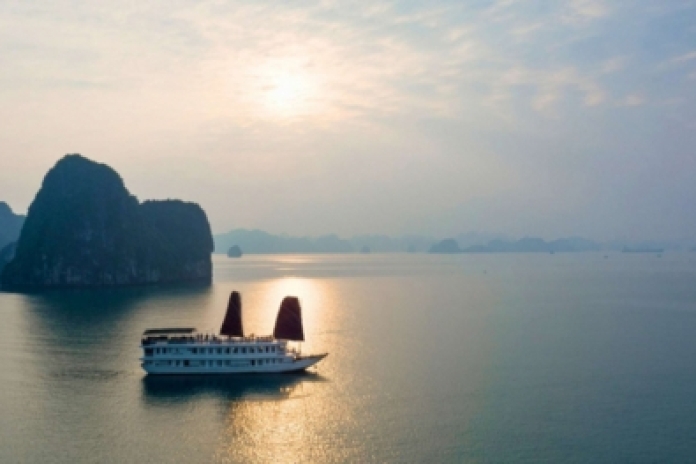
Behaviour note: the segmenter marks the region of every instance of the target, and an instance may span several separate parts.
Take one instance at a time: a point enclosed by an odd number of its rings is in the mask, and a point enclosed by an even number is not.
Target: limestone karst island
[[[199,205],[178,200],[148,201],[141,203],[126,188],[120,176],[109,166],[95,162],[73,153],[64,157],[46,174],[41,187],[31,205],[12,257],[2,270],[0,281],[3,290],[33,290],[62,287],[96,287],[188,282],[193,283],[210,283],[212,276],[211,254],[213,250],[213,240],[207,216]]]

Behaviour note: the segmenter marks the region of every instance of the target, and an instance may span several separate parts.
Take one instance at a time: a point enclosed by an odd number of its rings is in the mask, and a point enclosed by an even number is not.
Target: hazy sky
[[[3,0],[0,5],[0,197],[18,211],[26,211],[46,171],[65,153],[77,152],[114,167],[139,199],[176,197],[201,203],[216,233],[240,227],[295,234],[422,233],[442,236],[473,230],[553,237],[575,234],[599,238],[696,238],[696,0],[481,0],[442,2],[258,1],[124,1],[101,7],[98,2],[57,0],[48,2]]]

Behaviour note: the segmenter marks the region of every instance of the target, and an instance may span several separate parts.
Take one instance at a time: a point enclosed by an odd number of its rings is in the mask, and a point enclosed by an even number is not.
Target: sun
[[[299,76],[293,75],[288,75],[284,76],[280,76],[269,91],[267,96],[269,105],[281,110],[286,109],[294,105],[301,104],[307,97],[310,90],[306,81]]]
[[[263,99],[267,111],[272,116],[286,118],[308,115],[313,112],[316,103],[317,91],[317,85],[316,80],[309,74],[298,70],[294,72],[286,71],[276,71],[268,76]]]
[[[228,64],[225,73],[220,75],[220,81],[229,98],[225,100],[229,104],[224,107],[224,112],[244,124],[250,124],[256,121],[263,121],[269,123],[292,124],[311,120],[325,123],[328,109],[332,100],[330,90],[328,74],[318,65],[305,57],[284,57],[280,58],[260,59],[238,65]],[[217,99],[214,104],[219,105]]]

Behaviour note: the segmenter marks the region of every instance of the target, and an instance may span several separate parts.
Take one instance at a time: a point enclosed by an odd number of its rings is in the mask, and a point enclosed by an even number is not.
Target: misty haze
[[[0,402],[0,462],[496,462],[691,462],[694,458],[696,312],[696,1],[558,0],[484,0],[473,2],[181,1],[110,4],[60,1],[0,4],[0,120],[0,369],[4,374]]]

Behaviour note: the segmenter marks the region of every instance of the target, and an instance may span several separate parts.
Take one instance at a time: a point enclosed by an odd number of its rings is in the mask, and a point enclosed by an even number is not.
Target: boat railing
[[[196,334],[198,335],[185,337],[164,335],[152,336],[146,336],[141,339],[142,346],[160,343],[173,344],[198,344],[200,343],[222,345],[261,342],[271,342],[278,341],[271,336],[253,336],[234,338],[227,338],[212,334]]]

